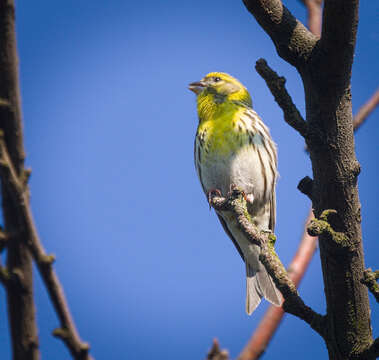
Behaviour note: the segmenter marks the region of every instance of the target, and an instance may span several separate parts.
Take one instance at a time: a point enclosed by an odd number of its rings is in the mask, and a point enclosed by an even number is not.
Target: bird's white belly
[[[262,173],[262,163],[259,158],[258,153],[252,147],[248,145],[239,149],[238,152],[231,152],[230,154],[219,156],[217,154],[206,157],[201,165],[201,175],[205,191],[219,189],[224,197],[230,190],[230,185],[234,184],[240,189],[244,191],[246,195],[253,194],[254,198],[256,202],[266,202],[269,193],[267,185],[272,183],[273,178],[264,180]]]

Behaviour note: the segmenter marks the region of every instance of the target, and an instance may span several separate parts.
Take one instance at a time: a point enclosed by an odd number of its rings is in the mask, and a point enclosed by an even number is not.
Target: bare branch
[[[362,283],[367,286],[369,290],[374,296],[377,302],[379,303],[379,283],[378,285],[377,281],[379,278],[379,270],[373,272],[371,268],[367,268],[363,273],[363,277],[361,280]]]
[[[303,2],[307,9],[308,19],[307,24],[308,22],[308,27],[311,32],[320,38],[321,32],[322,8],[322,0],[300,0]]]
[[[275,236],[260,231],[254,226],[249,217],[246,205],[246,201],[241,193],[238,189],[234,189],[228,198],[213,196],[211,200],[211,204],[217,211],[231,211],[235,216],[239,227],[249,241],[259,246],[261,250],[259,258],[272,278],[275,284],[282,294],[284,299],[283,307],[284,311],[293,314],[306,322],[323,337],[323,329],[324,317],[318,314],[309,307],[305,305],[303,301],[300,297],[293,282],[289,277],[283,265],[274,251],[273,244]]]
[[[379,103],[379,89],[376,90],[376,91],[370,99],[362,106],[361,107],[358,112],[354,117],[353,123],[354,127],[354,130],[357,131],[370,114],[375,110]]]
[[[268,66],[267,62],[263,59],[259,59],[256,63],[255,69],[259,74],[266,82],[266,83],[278,104],[283,111],[285,121],[292,127],[296,130],[304,137],[306,137],[308,133],[308,129],[307,124],[296,107],[286,89],[285,86],[286,79],[283,77],[279,77],[277,73]]]
[[[246,346],[239,356],[239,360],[253,360],[258,359],[267,347],[274,333],[282,320],[284,313],[282,309],[272,305],[268,310]],[[300,265],[297,269],[297,275],[301,278],[305,272],[317,246],[317,237],[311,237],[308,233],[306,226],[297,254],[301,254],[300,258],[295,257],[290,265],[290,269],[294,263],[296,258]],[[308,27],[312,33],[319,37],[321,32],[322,4],[322,0],[301,0],[307,8],[308,18]],[[373,96],[359,111],[354,118],[354,130],[356,131],[362,123],[377,105],[379,98],[379,89]],[[303,179],[299,184],[298,188],[312,200],[313,182],[308,181],[308,179]],[[311,208],[306,223],[307,224],[314,218],[313,213]],[[290,271],[289,274],[292,279],[292,274]]]
[[[21,227],[25,234],[25,238],[28,239],[28,246],[37,264],[38,269],[43,279],[61,324],[61,329],[54,332],[54,335],[62,339],[65,343],[75,360],[87,360],[92,359],[88,353],[89,345],[82,342],[78,334],[69,310],[62,287],[52,265],[55,259],[53,255],[47,255],[41,243],[35,226],[34,221],[29,204],[27,185],[18,177],[8,153],[2,132],[0,132],[0,174],[2,181],[8,192],[12,197],[13,206],[22,222]]]
[[[38,360],[40,356],[38,345],[38,331],[36,321],[33,287],[33,270],[31,257],[22,235],[19,231],[20,219],[13,206],[11,196],[5,186],[1,183],[2,204],[5,228],[8,233],[15,234],[7,244],[7,271],[19,280],[18,284],[22,285],[22,289],[18,286],[6,286],[8,316],[11,336],[12,354],[14,360]],[[18,72],[18,61],[15,30],[15,9],[14,0],[0,0],[0,125],[0,129],[5,133],[5,141],[17,175],[23,172],[25,155],[23,143],[22,121]]]
[[[282,308],[271,305],[265,314],[251,338],[239,356],[237,360],[256,360],[264,353],[270,341],[283,318],[284,312]],[[290,264],[287,271],[289,276],[297,287],[300,283],[311,260],[317,248],[317,238],[311,237],[305,229],[297,251]],[[306,226],[314,217],[311,210],[305,222]]]
[[[212,346],[210,350],[207,355],[207,360],[229,360],[229,356],[228,351],[224,350],[221,350],[220,347],[219,343],[217,339],[214,339],[213,342]]]
[[[269,343],[281,321],[285,313],[282,307],[278,307],[271,305],[258,325],[249,341],[238,357],[238,360],[254,360],[258,359],[263,355],[267,348]]]
[[[311,53],[317,41],[317,37],[307,30],[304,25],[293,16],[288,9],[284,6],[280,0],[242,0],[249,12],[255,17],[258,22],[270,37],[275,45],[278,53],[282,58],[298,68],[305,64]]]

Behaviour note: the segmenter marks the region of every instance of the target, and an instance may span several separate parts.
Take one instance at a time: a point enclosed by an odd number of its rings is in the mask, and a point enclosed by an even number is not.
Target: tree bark
[[[312,193],[313,206],[316,217],[323,217],[324,227],[311,235],[319,235],[320,253],[325,289],[327,309],[324,339],[328,349],[330,359],[340,360],[356,358],[375,359],[366,351],[373,344],[370,320],[370,312],[367,289],[360,281],[363,277],[364,268],[361,227],[360,204],[358,195],[357,180],[360,168],[355,156],[350,85],[351,71],[354,53],[358,18],[358,0],[326,0],[323,13],[323,22],[321,38],[313,38],[282,4],[280,0],[244,0],[245,5],[272,39],[281,57],[296,67],[303,79],[306,103],[306,120],[308,128],[305,138],[310,154],[314,178]]]
[[[35,308],[33,296],[33,273],[31,256],[26,244],[25,234],[19,229],[23,229],[23,222],[14,207],[10,194],[2,182],[2,202],[6,231],[10,236],[7,246],[7,267],[10,277],[6,285],[7,291],[8,314],[11,334],[12,347],[14,360],[39,360],[38,335],[35,314]],[[22,126],[18,72],[18,63],[15,34],[15,9],[13,0],[0,0],[0,115],[0,128],[4,131],[6,143],[16,171],[19,177],[24,178],[24,153],[22,133]]]

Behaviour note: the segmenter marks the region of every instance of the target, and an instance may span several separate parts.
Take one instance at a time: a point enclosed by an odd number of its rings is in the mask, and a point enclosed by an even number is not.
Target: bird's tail
[[[247,287],[246,302],[246,311],[248,315],[251,315],[261,301],[262,297],[263,297],[270,302],[276,306],[280,306],[282,302],[282,298],[281,294],[273,282],[272,278],[270,277],[262,263],[258,262],[259,264],[258,270],[253,269],[247,262],[246,265],[246,283]]]

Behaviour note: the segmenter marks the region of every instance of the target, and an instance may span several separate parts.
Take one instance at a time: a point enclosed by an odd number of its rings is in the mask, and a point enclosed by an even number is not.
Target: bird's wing
[[[270,213],[269,228],[272,232],[273,233],[274,233],[276,220],[276,202],[275,185],[271,195],[270,204]]]
[[[245,259],[242,251],[236,240],[233,236],[227,225],[225,221],[220,214],[217,213],[217,215],[222,225],[224,230],[228,235],[232,241],[240,255],[243,261],[245,261]]]

